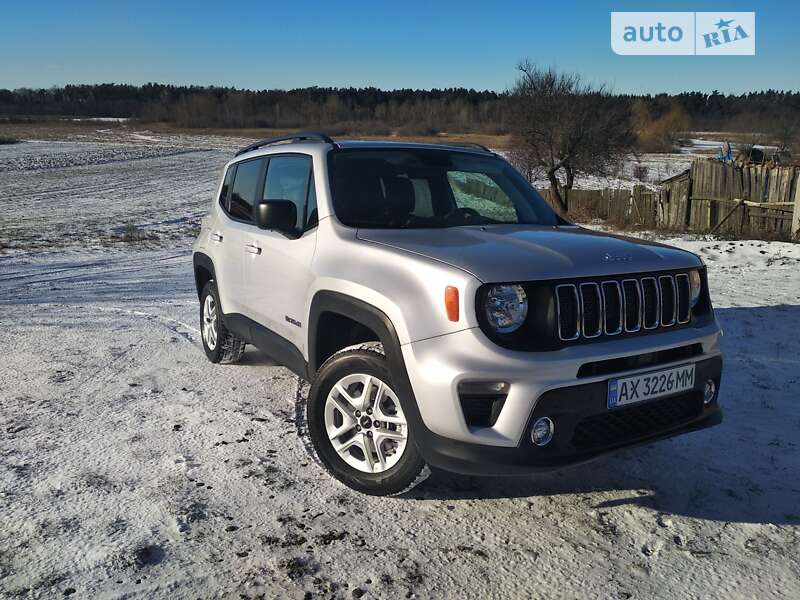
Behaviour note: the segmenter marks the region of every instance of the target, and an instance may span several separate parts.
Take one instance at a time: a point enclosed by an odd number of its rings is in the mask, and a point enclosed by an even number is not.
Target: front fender
[[[337,252],[318,251],[315,256],[313,269],[317,275],[309,297],[308,314],[310,314],[310,299],[320,291],[333,291],[358,299],[384,313],[393,323],[401,345],[478,326],[474,302],[475,294],[480,283],[476,278],[460,269],[423,256],[368,241],[344,237],[330,227],[320,227],[319,249],[335,243]],[[445,305],[445,290],[449,285],[459,289],[459,317],[453,321],[449,320]]]

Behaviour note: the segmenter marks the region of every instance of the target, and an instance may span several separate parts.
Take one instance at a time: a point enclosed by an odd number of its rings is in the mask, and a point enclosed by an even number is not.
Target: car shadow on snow
[[[471,477],[440,472],[407,497],[433,499],[471,499],[582,496],[588,510],[635,504],[659,512],[712,520],[751,523],[800,524],[800,404],[797,400],[800,386],[800,306],[780,306],[717,308],[717,316],[724,330],[723,344],[724,366],[721,393],[724,421],[717,427],[628,450],[581,465],[545,474],[522,477]]]
[[[244,366],[278,367],[282,366],[278,363],[267,354],[251,346],[248,346],[242,358],[238,361],[237,365]]]

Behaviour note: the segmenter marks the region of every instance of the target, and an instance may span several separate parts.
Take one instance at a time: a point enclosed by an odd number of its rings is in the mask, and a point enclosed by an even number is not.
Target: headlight
[[[528,300],[524,289],[519,285],[494,285],[489,289],[485,299],[484,308],[486,318],[491,328],[498,333],[504,334],[516,331],[524,323],[528,309]]]
[[[691,305],[693,308],[699,300],[700,296],[702,283],[700,274],[698,270],[693,270],[689,272],[690,291]]]

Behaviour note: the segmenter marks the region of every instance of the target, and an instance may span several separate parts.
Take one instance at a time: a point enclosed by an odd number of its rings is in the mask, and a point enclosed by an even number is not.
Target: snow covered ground
[[[162,144],[139,145],[71,142],[29,142],[0,147],[0,184],[2,207],[0,214],[0,242],[10,247],[6,252],[16,252],[34,249],[64,249],[111,246],[120,243],[124,237],[145,237],[163,246],[177,238],[184,247],[186,234],[197,228],[210,200],[211,192],[224,162],[231,158],[231,152]]]
[[[482,479],[438,473],[405,498],[377,499],[353,493],[327,476],[310,451],[304,425],[305,384],[252,349],[241,365],[209,365],[202,352],[190,256],[191,229],[207,205],[220,165],[230,152],[193,150],[187,143],[163,147],[42,143],[0,147],[0,279],[0,314],[5,350],[0,361],[0,597],[159,598],[235,597],[438,598],[537,597],[662,598],[800,597],[800,335],[800,245],[754,241],[732,242],[686,236],[667,241],[701,254],[708,265],[717,314],[725,330],[722,400],[726,413],[722,426],[615,455],[587,465],[539,477]],[[120,223],[129,223],[153,235],[126,239]]]

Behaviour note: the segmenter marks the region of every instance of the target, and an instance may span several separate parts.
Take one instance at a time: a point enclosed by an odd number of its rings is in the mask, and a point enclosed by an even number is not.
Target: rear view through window
[[[257,159],[239,163],[236,167],[236,171],[230,200],[229,211],[230,215],[241,220],[248,221],[252,221],[252,213],[260,178],[265,161],[265,159]]]
[[[370,228],[437,228],[472,225],[515,224],[554,225],[558,222],[554,212],[528,182],[504,161],[493,157],[484,157],[462,152],[428,149],[345,149],[331,152],[330,162],[334,209],[339,220],[347,226]]]

